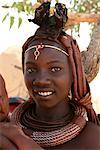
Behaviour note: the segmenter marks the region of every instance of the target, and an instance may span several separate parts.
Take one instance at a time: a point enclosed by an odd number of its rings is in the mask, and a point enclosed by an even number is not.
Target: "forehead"
[[[40,53],[38,57],[37,56],[37,60],[35,60],[35,55],[34,54],[35,50],[33,49],[30,50],[25,53],[25,62],[30,61],[35,62],[39,62],[39,60],[42,64],[43,61],[48,62],[53,61],[66,62],[67,59],[68,61],[68,57],[63,53],[55,49],[49,48],[44,48],[39,50]]]
[[[43,49],[39,49],[40,55],[39,53],[38,60],[43,59],[48,60],[46,59],[51,60],[56,60],[54,59],[61,61],[59,60],[64,60],[68,57],[66,55],[56,49],[54,49],[50,47],[49,48],[45,47]],[[51,45],[64,50],[65,49],[62,44],[51,40],[45,39],[37,39],[39,40],[32,41],[28,48],[32,46],[40,45],[40,43],[43,43],[43,45]],[[37,50],[33,48],[33,49],[30,50],[25,53],[25,61],[29,59],[33,61],[35,60],[35,57],[34,52]]]

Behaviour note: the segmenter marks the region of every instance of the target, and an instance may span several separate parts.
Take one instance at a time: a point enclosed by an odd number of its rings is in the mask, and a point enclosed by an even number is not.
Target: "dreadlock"
[[[40,7],[36,9],[35,14],[35,18],[33,19],[29,19],[29,21],[34,23],[40,26],[37,30],[34,36],[31,36],[24,44],[22,48],[23,49],[22,54],[22,59],[23,73],[24,71],[24,54],[25,52],[28,48],[31,43],[36,40],[42,39],[46,39],[51,40],[63,45],[65,48],[65,52],[66,50],[69,55],[69,57],[72,67],[73,76],[74,80],[71,91],[72,93],[72,98],[71,102],[74,104],[83,106],[86,109],[88,118],[89,121],[94,122],[94,123],[99,125],[100,124],[99,120],[96,116],[96,114],[92,106],[91,97],[91,95],[89,85],[86,79],[82,63],[81,58],[81,54],[78,46],[76,40],[75,40],[70,36],[66,34],[63,30],[64,26],[68,19],[67,13],[67,9],[64,4],[58,3],[56,3],[55,8],[54,14],[51,17],[50,12],[50,2],[42,3]],[[66,37],[66,41],[65,42],[61,40],[62,35]]]

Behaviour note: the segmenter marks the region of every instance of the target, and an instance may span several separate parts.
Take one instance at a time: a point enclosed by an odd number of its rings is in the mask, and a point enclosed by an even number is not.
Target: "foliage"
[[[3,6],[2,7],[6,9],[10,9],[8,8],[17,10],[18,14],[19,14],[18,23],[18,28],[21,26],[22,22],[22,18],[20,17],[20,13],[23,12],[26,14],[33,14],[34,12],[33,8],[32,7],[32,2],[31,4],[30,0],[24,0],[20,2],[13,2],[11,6],[7,5],[7,4]],[[2,20],[3,23],[9,16],[10,20],[10,28],[13,26],[15,17],[11,15],[9,14],[11,13],[7,13]]]
[[[98,14],[100,11],[100,1],[98,0],[73,0],[71,9],[69,9],[73,12],[74,11],[80,13],[94,13]],[[74,25],[72,31],[73,33],[74,31],[77,32],[79,35],[80,24],[76,24],[78,25]],[[94,25],[92,22],[91,24],[91,29],[95,28],[94,27]]]
[[[74,11],[76,12],[85,13],[92,13],[90,12],[95,13],[99,13],[100,11],[100,1],[98,0],[74,0],[73,3],[73,7],[72,5],[71,11],[75,10]]]

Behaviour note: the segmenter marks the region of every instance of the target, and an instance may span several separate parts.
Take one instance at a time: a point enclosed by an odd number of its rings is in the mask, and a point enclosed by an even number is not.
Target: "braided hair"
[[[54,13],[51,17],[50,12],[50,2],[46,2],[40,5],[39,8],[36,9],[35,14],[35,18],[33,19],[29,19],[29,21],[34,23],[38,25],[39,27],[33,36],[29,37],[22,47],[22,61],[23,73],[24,71],[24,54],[25,52],[28,48],[31,43],[36,40],[42,39],[46,39],[54,41],[65,47],[64,51],[65,50],[69,55],[69,58],[70,62],[71,62],[74,81],[73,82],[72,89],[71,87],[72,97],[71,102],[74,104],[83,106],[86,109],[87,113],[88,120],[95,123],[99,125],[100,123],[92,106],[91,97],[91,95],[89,85],[86,79],[82,63],[81,58],[81,54],[78,46],[76,40],[75,40],[70,36],[66,34],[63,30],[66,22],[67,22],[68,18],[67,13],[67,9],[64,4],[58,3],[56,3],[54,11]],[[65,41],[61,40],[62,38],[60,37],[65,37]]]

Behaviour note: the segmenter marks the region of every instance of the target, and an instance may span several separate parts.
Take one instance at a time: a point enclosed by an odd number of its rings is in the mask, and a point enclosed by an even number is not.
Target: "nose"
[[[50,85],[51,83],[50,75],[45,71],[43,71],[39,73],[38,74],[33,81],[33,85],[36,86],[41,86],[42,87]]]

